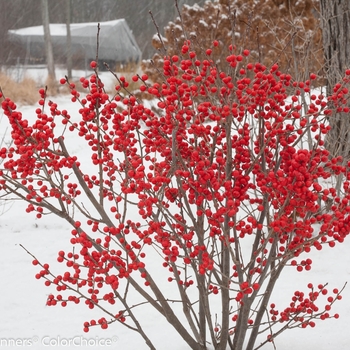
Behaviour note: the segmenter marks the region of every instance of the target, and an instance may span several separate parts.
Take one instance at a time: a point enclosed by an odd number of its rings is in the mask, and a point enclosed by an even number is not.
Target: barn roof
[[[100,22],[99,47],[99,58],[102,60],[111,60],[119,62],[125,62],[132,61],[136,62],[141,60],[141,51],[125,19],[119,19],[114,21]],[[72,48],[73,54],[79,52],[83,52],[86,58],[91,59],[96,58],[97,36],[97,29],[98,23],[93,22],[89,23],[74,23],[70,25],[71,31]],[[10,41],[16,41],[27,46],[33,44],[34,49],[39,47],[43,48],[44,42],[44,34],[43,25],[18,29],[8,31]],[[50,24],[50,33],[53,45],[57,47],[61,46],[66,47],[66,24]]]

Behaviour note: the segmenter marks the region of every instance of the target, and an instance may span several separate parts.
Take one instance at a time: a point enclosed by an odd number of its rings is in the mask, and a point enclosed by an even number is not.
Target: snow
[[[202,25],[202,26],[207,28],[208,26],[208,25],[205,21],[201,19],[201,21],[200,19],[198,23]]]
[[[0,207],[0,230],[2,237],[0,248],[0,279],[2,283],[0,303],[1,316],[0,327],[0,347],[30,349],[45,349],[49,346],[58,349],[90,348],[95,349],[114,348],[126,350],[147,349],[146,345],[139,335],[118,324],[113,324],[106,330],[95,327],[87,334],[82,331],[84,321],[105,316],[98,310],[90,310],[84,304],[52,307],[46,306],[47,295],[55,291],[50,287],[45,287],[42,280],[37,281],[34,277],[39,269],[31,264],[32,257],[23,250],[21,244],[41,261],[49,263],[53,270],[61,273],[64,267],[56,263],[57,251],[71,248],[69,243],[71,227],[61,219],[52,214],[37,220],[34,215],[25,213],[26,204],[20,201],[7,202]],[[336,245],[333,249],[325,247],[309,256],[314,261],[310,272],[299,273],[292,269],[288,269],[281,276],[274,294],[271,299],[279,309],[288,305],[295,290],[307,291],[307,283],[322,284],[329,283],[328,289],[341,288],[350,276],[350,238],[342,244]],[[301,349],[312,350],[349,349],[350,335],[348,331],[350,320],[350,285],[343,292],[343,300],[336,302],[331,310],[332,314],[339,313],[341,318],[317,322],[315,328],[287,330],[275,339],[276,350],[288,350]],[[189,350],[189,348],[167,323],[163,317],[158,314],[149,306],[142,306],[137,313],[146,332],[154,343],[157,349],[178,350]],[[68,96],[60,96],[52,99],[57,102],[60,109],[67,109],[73,117],[77,114],[78,104],[72,104]],[[67,144],[77,157],[86,157],[86,151],[79,144],[73,134],[67,133],[66,138]],[[36,106],[22,106],[21,110],[24,117],[32,121],[35,115]],[[170,294],[175,286],[167,281],[164,285]],[[167,270],[160,268],[159,274],[167,278]],[[273,344],[267,344],[261,349],[274,350]],[[42,70],[32,75],[46,75]],[[5,124],[3,119],[1,127]]]
[[[19,35],[23,35],[27,36],[30,35],[43,36],[44,34],[43,25],[39,26],[36,26],[17,29],[9,30],[9,33]],[[66,36],[67,34],[66,28],[66,24],[59,24],[50,24],[50,36]],[[70,24],[71,31],[74,32],[75,30],[82,29],[89,27],[97,28],[99,22],[90,22],[86,23],[74,23]],[[106,28],[115,26],[119,22],[124,20],[122,18],[117,20],[109,21],[99,23],[101,28],[105,27]]]

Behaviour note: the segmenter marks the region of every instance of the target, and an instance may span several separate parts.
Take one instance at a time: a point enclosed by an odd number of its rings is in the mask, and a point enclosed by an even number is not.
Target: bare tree
[[[320,0],[320,5],[321,9],[324,52],[326,63],[327,86],[328,96],[338,91],[333,91],[333,87],[343,77],[346,69],[350,67],[350,30],[349,26],[350,20],[350,0]],[[342,112],[338,112],[329,119],[329,123],[332,128],[330,132],[327,136],[327,147],[331,154],[335,156],[339,155],[349,159],[350,147],[350,120],[347,114]]]
[[[66,24],[67,36],[67,55],[66,59],[67,69],[67,75],[70,80],[72,77],[72,51],[71,32],[70,28],[71,16],[71,2],[70,0],[66,0],[65,3]]]
[[[42,19],[44,31],[45,48],[46,54],[46,60],[48,69],[49,79],[51,81],[56,81],[55,70],[53,55],[53,51],[51,37],[50,32],[49,19],[48,4],[47,0],[41,0],[41,5]]]

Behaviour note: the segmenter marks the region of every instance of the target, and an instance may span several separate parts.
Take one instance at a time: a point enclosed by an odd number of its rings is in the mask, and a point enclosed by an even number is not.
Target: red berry
[[[186,54],[188,52],[189,48],[187,45],[183,45],[182,48],[181,52],[184,54]]]
[[[317,78],[316,74],[312,73],[311,75],[310,73],[310,78],[311,80],[315,80]]]

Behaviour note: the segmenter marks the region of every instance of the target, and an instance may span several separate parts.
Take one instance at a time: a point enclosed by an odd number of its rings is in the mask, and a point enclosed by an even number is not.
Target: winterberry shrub
[[[11,126],[13,145],[0,150],[3,161],[0,173],[1,192],[21,198],[28,203],[27,212],[38,216],[56,214],[71,224],[71,251],[58,250],[57,261],[63,264],[59,273],[33,255],[33,264],[39,267],[36,277],[53,290],[47,301],[47,305],[63,305],[84,302],[88,308],[101,310],[101,318],[83,322],[84,331],[97,326],[105,329],[115,322],[128,327],[141,334],[150,349],[155,347],[135,314],[136,305],[128,298],[131,289],[168,321],[192,349],[206,349],[208,344],[217,349],[256,349],[273,340],[284,330],[295,327],[315,327],[315,321],[339,316],[331,312],[332,304],[341,298],[341,289],[328,290],[326,284],[309,285],[293,294],[289,305],[277,306],[270,297],[282,272],[292,269],[302,272],[311,270],[314,251],[342,243],[350,230],[349,164],[343,164],[341,158],[332,158],[324,147],[324,137],[329,130],[327,118],[332,118],[332,109],[347,111],[347,79],[335,86],[333,95],[327,98],[319,91],[312,89],[313,75],[306,81],[294,81],[291,75],[281,72],[276,64],[269,67],[250,61],[248,49],[239,54],[230,46],[224,69],[220,70],[210,56],[219,43],[215,41],[206,51],[206,59],[199,59],[190,41],[185,40],[178,55],[164,56],[163,83],[149,84],[147,75],[135,75],[132,80],[141,82],[140,90],[153,96],[159,112],[154,112],[147,103],[126,92],[129,84],[125,78],[119,76],[115,96],[107,95],[98,73],[98,64],[91,63],[96,73],[80,81],[87,93],[81,93],[66,78],[60,81],[70,87],[72,103],[80,103],[79,116],[72,115],[52,101],[46,101],[46,91],[42,89],[34,123],[24,119],[11,99],[3,97],[2,108]],[[89,157],[82,159],[71,153],[67,141],[70,133],[83,144]],[[164,281],[173,285],[170,296],[165,294]],[[337,189],[332,185],[337,178],[343,179],[341,188]],[[256,346],[258,333],[263,333],[266,339]],[[165,273],[153,270],[157,261]]]

